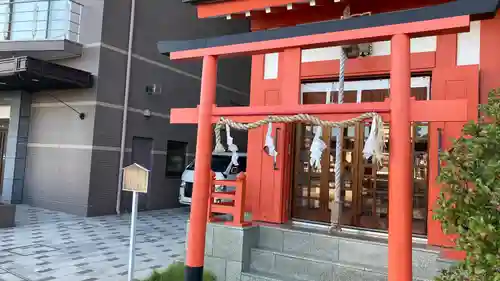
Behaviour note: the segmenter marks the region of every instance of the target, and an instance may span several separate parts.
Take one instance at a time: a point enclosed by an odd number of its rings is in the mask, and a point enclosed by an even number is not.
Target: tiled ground
[[[0,229],[0,281],[18,281],[22,280],[39,281],[125,281],[127,277],[129,230],[130,219],[129,215],[86,218],[30,207],[23,205],[18,205],[16,217],[16,227],[9,229]],[[188,209],[180,209],[143,212],[139,213],[139,221],[137,225],[137,244],[135,270],[135,278],[143,278],[150,274],[154,268],[162,268],[177,260],[182,260],[184,255],[186,222],[188,215]]]

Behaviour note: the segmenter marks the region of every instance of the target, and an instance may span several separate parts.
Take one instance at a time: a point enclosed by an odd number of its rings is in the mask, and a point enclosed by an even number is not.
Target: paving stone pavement
[[[87,218],[18,204],[16,214],[16,227],[8,229],[0,229],[0,281],[126,281],[127,275],[130,215]],[[173,262],[183,260],[185,252],[185,239],[186,223],[190,209],[184,208],[176,209],[140,212],[138,217],[135,271],[135,277],[139,279],[145,278],[156,268],[164,268]]]

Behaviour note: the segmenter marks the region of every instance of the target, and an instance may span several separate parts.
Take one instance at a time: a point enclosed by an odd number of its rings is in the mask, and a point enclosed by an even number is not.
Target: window
[[[41,0],[37,1],[17,0],[5,0],[0,3],[0,13],[3,15],[0,19],[0,40],[31,40],[54,39],[66,39],[74,41],[79,41],[79,29],[83,6],[76,2],[69,0]]]
[[[231,156],[212,155],[211,166],[212,171],[217,172],[225,172],[231,161]],[[237,172],[235,173],[244,172],[246,171],[246,157],[241,155],[238,159],[238,166],[234,166],[234,167]],[[195,164],[194,160],[189,165],[186,169],[192,170],[196,169],[195,168]]]
[[[226,156],[212,155],[211,164],[212,171],[217,172],[224,172],[227,168],[231,161],[231,157],[230,156]],[[193,161],[189,166],[190,171],[195,169],[195,162]]]
[[[176,178],[181,176],[185,168],[185,163],[187,148],[187,142],[172,141],[168,140],[167,145],[166,170],[166,176]]]

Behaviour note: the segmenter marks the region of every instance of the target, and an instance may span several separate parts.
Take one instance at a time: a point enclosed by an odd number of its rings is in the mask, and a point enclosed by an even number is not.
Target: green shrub
[[[167,269],[161,271],[155,270],[150,277],[149,277],[143,281],[184,281],[184,263],[176,262],[167,267]],[[203,281],[216,281],[215,277],[211,272],[205,271],[203,275]]]
[[[439,198],[434,218],[441,222],[444,233],[458,237],[455,242],[457,249],[466,253],[466,258],[455,266],[443,272],[436,280],[445,281],[500,281],[500,91],[496,90],[489,94],[488,104],[480,107],[483,114],[477,123],[471,122],[464,127],[463,136],[454,141],[453,149],[441,156],[445,163],[439,179],[444,186]]]

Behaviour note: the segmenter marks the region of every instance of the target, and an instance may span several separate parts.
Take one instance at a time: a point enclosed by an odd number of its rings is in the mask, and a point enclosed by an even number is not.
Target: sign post
[[[136,163],[135,163],[124,168],[123,177],[124,177],[122,191],[128,191],[133,193],[132,206],[131,220],[130,239],[129,254],[128,275],[128,281],[132,281],[134,272],[135,255],[136,225],[138,209],[138,193],[147,193],[149,181],[149,170]]]

